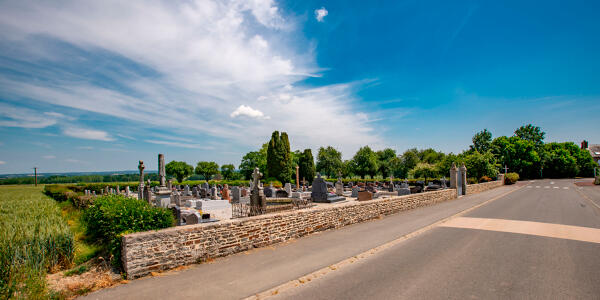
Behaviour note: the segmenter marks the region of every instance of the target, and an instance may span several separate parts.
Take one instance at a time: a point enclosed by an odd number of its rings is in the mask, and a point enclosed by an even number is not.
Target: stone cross
[[[255,168],[255,169],[252,175],[253,181],[253,189],[259,187],[259,180],[261,176],[262,178],[262,173],[260,173],[258,168]]]
[[[165,163],[164,156],[163,154],[158,154],[158,165],[159,179],[159,183],[160,187],[165,187],[166,185]]]
[[[505,166],[504,168],[505,172],[504,174],[506,174],[508,169],[506,165]]]

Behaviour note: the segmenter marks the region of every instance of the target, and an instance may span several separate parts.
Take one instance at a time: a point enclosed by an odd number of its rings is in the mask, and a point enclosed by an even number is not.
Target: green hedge
[[[512,184],[516,183],[519,179],[519,174],[515,173],[507,173],[505,176],[505,184],[509,185]]]
[[[121,236],[128,233],[160,229],[174,226],[175,222],[173,215],[168,209],[158,207],[154,207],[144,201],[126,197],[119,195],[98,196],[92,205],[85,209],[82,219],[85,224],[88,236],[98,239],[108,245],[108,249],[112,256],[111,260],[115,266],[121,267]]]

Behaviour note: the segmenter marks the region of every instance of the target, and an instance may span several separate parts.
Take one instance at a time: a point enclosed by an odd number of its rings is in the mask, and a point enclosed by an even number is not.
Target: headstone
[[[172,191],[173,187],[172,183],[172,179],[169,179],[167,182],[167,189],[170,191]]]
[[[199,198],[199,192],[197,187],[195,185],[192,189],[192,196],[195,198]]]
[[[411,191],[410,193],[410,188],[404,188],[400,187],[399,189],[398,187],[398,196],[409,195],[410,195]]]
[[[190,194],[191,196],[190,191],[189,185],[185,185],[184,190],[184,196],[189,196]]]
[[[181,211],[180,207],[176,206],[175,207],[171,207],[171,210],[176,221],[176,225],[179,226],[181,226]]]
[[[174,191],[171,198],[175,204],[177,206],[181,207],[182,205],[181,200],[181,196],[179,192],[175,191]]]
[[[373,198],[373,193],[370,192],[365,190],[366,191],[359,191],[358,194],[358,201],[365,201],[372,200]]]
[[[120,187],[121,186],[117,185],[116,190],[116,194],[120,194]]]
[[[93,191],[92,194],[95,198],[96,196],[96,191]]]
[[[357,186],[353,187],[352,186],[352,190],[351,197],[357,198],[358,197],[359,187]]]
[[[241,189],[241,197],[247,197],[249,192],[247,188],[243,187]]]
[[[266,198],[264,195],[262,188],[260,186],[260,177],[263,175],[259,172],[258,168],[255,168],[253,174],[252,173],[253,181],[253,189],[251,190],[250,201],[251,206],[255,207],[259,207],[263,210],[266,210]]]
[[[143,199],[147,201],[148,203],[152,203],[153,198],[152,193],[150,186],[151,185],[146,185],[144,188],[144,195]]]
[[[210,188],[208,182],[204,182],[203,184],[202,182],[202,188],[203,188],[207,190],[211,189]]]
[[[291,195],[292,190],[291,183],[286,183],[284,188],[287,193],[287,195]]]
[[[210,199],[215,200],[217,200],[218,195],[217,190],[217,189],[216,185],[212,185],[214,186],[210,189]]]
[[[313,181],[312,185],[311,198],[313,202],[322,203],[332,203],[345,200],[345,197],[341,196],[331,195],[328,192],[327,188],[327,184],[323,178],[322,179],[320,173],[317,173],[317,177]]]
[[[232,203],[239,203],[241,194],[241,191],[239,187],[237,186],[233,186],[231,190],[232,199],[231,200]]]
[[[267,197],[274,197],[273,188],[271,183],[270,186],[265,188],[264,189],[264,195]]]
[[[201,188],[200,191],[200,198],[204,198],[203,199],[209,198],[209,190],[205,188]]]
[[[198,224],[199,220],[198,214],[197,213],[193,213],[193,214],[186,215],[185,218],[186,225],[191,225]]]
[[[343,196],[344,189],[343,188],[343,184],[340,177],[338,180],[335,185],[336,195],[341,196]]]
[[[108,186],[106,186],[104,192],[104,194],[108,195],[110,192],[110,190]]]
[[[126,197],[130,197],[131,193],[130,192],[130,188],[131,187],[127,186],[125,188],[125,193]]]
[[[231,197],[230,199],[229,189],[227,184],[225,184],[223,189],[221,191],[221,196],[223,200],[228,200],[231,204]]]

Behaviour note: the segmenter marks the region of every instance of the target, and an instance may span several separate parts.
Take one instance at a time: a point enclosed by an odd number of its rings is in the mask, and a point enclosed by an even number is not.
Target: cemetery
[[[324,151],[336,152],[332,147],[320,148],[316,173],[310,148],[297,155],[295,169],[291,164],[292,160],[288,145],[279,155],[276,150],[282,148],[275,143],[265,146],[267,165],[253,165],[251,169],[244,169],[244,160],[238,172],[245,172],[244,179],[224,180],[213,173],[202,176],[204,180],[182,180],[190,175],[178,176],[168,166],[178,162],[165,163],[165,154],[158,154],[156,173],[149,177],[143,160],[137,162],[137,182],[57,184],[44,185],[44,193],[55,200],[64,209],[68,207],[73,216],[68,222],[83,223],[78,227],[71,227],[77,234],[70,236],[64,225],[59,226],[66,236],[64,247],[71,248],[58,260],[50,263],[56,267],[65,268],[76,262],[85,262],[101,253],[112,268],[103,267],[104,276],[118,277],[120,271],[128,280],[149,274],[282,242],[325,230],[338,228],[437,203],[457,199],[464,195],[478,193],[507,184],[514,184],[519,178],[519,174],[506,172],[511,168],[505,165],[502,174],[497,168],[498,164],[477,153],[458,156],[440,154],[430,149],[422,150],[415,154],[424,156],[409,172],[392,168],[377,169],[379,175],[374,176],[373,170],[361,171],[361,155],[378,156],[380,167],[393,166],[395,152],[390,161],[385,161],[385,151],[375,153],[365,146],[354,156],[351,176],[344,176],[340,169],[332,169],[321,163],[326,160],[320,153]],[[441,155],[435,166],[424,162],[427,155]],[[402,155],[406,165],[413,150],[409,150]],[[283,158],[286,164],[280,169],[276,159]],[[87,245],[82,236],[97,242]],[[85,263],[76,267],[82,269],[91,263]],[[380,176],[388,171],[389,177]],[[481,166],[482,157],[485,164]]]

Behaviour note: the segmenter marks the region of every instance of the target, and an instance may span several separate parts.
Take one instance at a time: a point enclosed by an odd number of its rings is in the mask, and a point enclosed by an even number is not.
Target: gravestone
[[[284,188],[287,193],[287,195],[291,195],[292,190],[291,183],[286,183]]]
[[[251,191],[250,200],[251,206],[260,208],[262,210],[266,210],[266,198],[264,195],[262,188],[260,186],[260,180],[259,180],[262,175],[256,167],[252,175],[253,179],[253,188]]]
[[[212,185],[214,186],[210,189],[210,199],[215,200],[217,200],[218,196],[217,189],[216,185]]]
[[[201,198],[205,199],[209,197],[209,193],[208,189],[204,188],[200,188],[200,198]]]
[[[327,184],[325,180],[321,177],[320,173],[317,173],[317,177],[313,180],[311,193],[311,197],[313,202],[322,203],[332,203],[346,200],[345,197],[333,195],[328,193]]]
[[[241,196],[243,197],[247,197],[249,192],[249,190],[244,187],[242,187],[241,190]]]
[[[95,198],[96,196],[96,191],[93,191],[92,194]]]
[[[264,189],[264,195],[267,197],[274,197],[273,188],[272,184],[270,184],[269,187],[265,188]]]
[[[352,190],[351,197],[357,198],[358,197],[359,187],[357,186],[353,187],[352,186]]]
[[[130,197],[131,193],[130,192],[130,188],[131,187],[127,186],[125,188],[125,193],[126,197]]]
[[[200,196],[199,192],[198,187],[194,186],[192,189],[192,196],[195,198],[199,198]]]
[[[288,194],[287,191],[283,190],[275,190],[274,195],[275,197],[280,198],[285,198],[287,197],[292,193]]]
[[[116,190],[116,194],[120,194],[120,187],[121,186],[117,185]]]
[[[240,199],[240,188],[237,186],[233,186],[231,192],[232,198],[231,202],[234,203],[239,203]]]
[[[190,190],[189,185],[185,185],[184,190],[184,194],[182,195],[186,196],[190,196],[191,194],[190,195]]]
[[[221,195],[223,200],[228,200],[231,204],[231,199],[229,193],[229,189],[227,184],[225,184],[223,189],[221,191]]]
[[[358,192],[358,196],[357,200],[360,201],[365,201],[372,200],[373,198],[373,193],[370,192],[370,191],[364,190],[366,191],[360,191]]]
[[[398,196],[409,195],[410,195],[411,191],[410,193],[410,188],[406,187],[407,188],[399,187],[397,193],[398,191]]]
[[[202,182],[202,188],[208,190],[210,189],[208,182],[204,182],[203,184]]]
[[[335,185],[336,195],[339,196],[343,196],[344,189],[343,188],[343,184],[340,177],[338,180]]]

